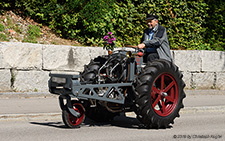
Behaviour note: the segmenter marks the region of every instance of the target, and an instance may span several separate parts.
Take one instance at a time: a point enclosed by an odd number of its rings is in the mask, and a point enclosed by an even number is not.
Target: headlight
[[[66,78],[56,77],[52,77],[52,82],[59,83],[66,83]]]

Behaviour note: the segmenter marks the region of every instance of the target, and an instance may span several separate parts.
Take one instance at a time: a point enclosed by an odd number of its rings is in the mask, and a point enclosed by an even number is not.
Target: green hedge
[[[224,33],[225,29],[224,12],[224,2],[221,0],[179,0],[181,1],[173,0],[88,0],[27,0],[25,1],[20,1],[0,2],[0,6],[6,9],[17,9],[23,11],[24,16],[29,16],[42,23],[47,25],[62,37],[78,40],[80,42],[85,45],[102,46],[102,39],[109,31],[113,32],[116,37],[117,46],[123,46],[126,44],[130,44],[137,45],[140,41],[144,28],[146,28],[146,13],[155,13],[160,16],[159,21],[167,30],[169,40],[172,49],[189,49],[212,50],[225,50],[225,42]]]

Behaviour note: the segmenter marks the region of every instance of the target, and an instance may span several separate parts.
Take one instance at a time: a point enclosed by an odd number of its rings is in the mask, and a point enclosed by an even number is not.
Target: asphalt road
[[[185,108],[180,111],[181,118],[176,118],[173,125],[166,129],[144,129],[140,127],[140,124],[134,113],[127,113],[127,116],[122,116],[116,117],[111,123],[96,123],[87,119],[80,129],[72,129],[66,128],[62,122],[61,115],[61,111],[59,107],[57,96],[47,95],[32,95],[27,94],[23,95],[13,94],[0,94],[0,104],[1,102],[0,111],[0,141],[19,141],[17,140],[25,141],[32,140],[43,141],[60,140],[88,141],[148,141],[163,140],[170,141],[177,140],[175,141],[188,140],[225,140],[225,91],[187,91],[187,96],[184,100]]]
[[[0,134],[1,140],[6,141],[16,141],[20,140],[27,141],[33,140],[42,141],[55,141],[59,140],[70,141],[111,141],[153,141],[160,140],[164,141],[197,140],[225,140],[225,113],[218,113],[216,112],[212,113],[208,113],[181,114],[181,118],[175,119],[175,123],[170,127],[166,129],[143,129],[139,128],[139,123],[136,118],[132,117],[128,117],[120,116],[116,118],[113,122],[107,123],[97,123],[86,121],[84,125],[81,126],[81,128],[74,129],[70,129],[66,128],[60,119],[57,119],[49,121],[48,119],[37,120],[27,121],[0,121]]]
[[[2,93],[4,94],[0,94],[0,104],[1,102],[0,111],[0,115],[19,114],[28,114],[49,113],[60,113],[61,111],[58,101],[58,96],[56,95],[52,95],[46,94],[48,95],[40,94],[42,95],[27,94],[21,95],[23,94],[8,94]],[[225,112],[225,91],[211,91],[207,90],[209,91],[186,91],[186,97],[183,102],[185,108],[198,107],[205,108],[209,107],[222,106]]]

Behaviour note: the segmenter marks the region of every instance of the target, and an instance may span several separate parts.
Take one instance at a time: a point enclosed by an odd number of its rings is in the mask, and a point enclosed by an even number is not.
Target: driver
[[[158,15],[154,14],[148,14],[147,17],[147,22],[148,28],[144,30],[143,36],[141,40],[141,44],[138,45],[138,48],[141,49],[145,49],[144,61],[153,61],[153,60],[161,58],[161,59],[165,59],[172,62],[172,59],[170,51],[169,42],[167,36],[166,29],[158,23]]]

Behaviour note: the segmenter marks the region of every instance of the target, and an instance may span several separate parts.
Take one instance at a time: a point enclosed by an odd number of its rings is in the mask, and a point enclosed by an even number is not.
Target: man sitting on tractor
[[[156,59],[165,59],[169,61],[172,61],[172,59],[170,51],[169,42],[167,36],[166,29],[158,23],[158,20],[159,16],[155,14],[148,14],[147,17],[147,22],[148,28],[144,30],[143,36],[141,40],[141,44],[138,45],[138,48],[141,49],[145,48],[145,52],[144,59],[145,62],[150,61],[152,61]]]

